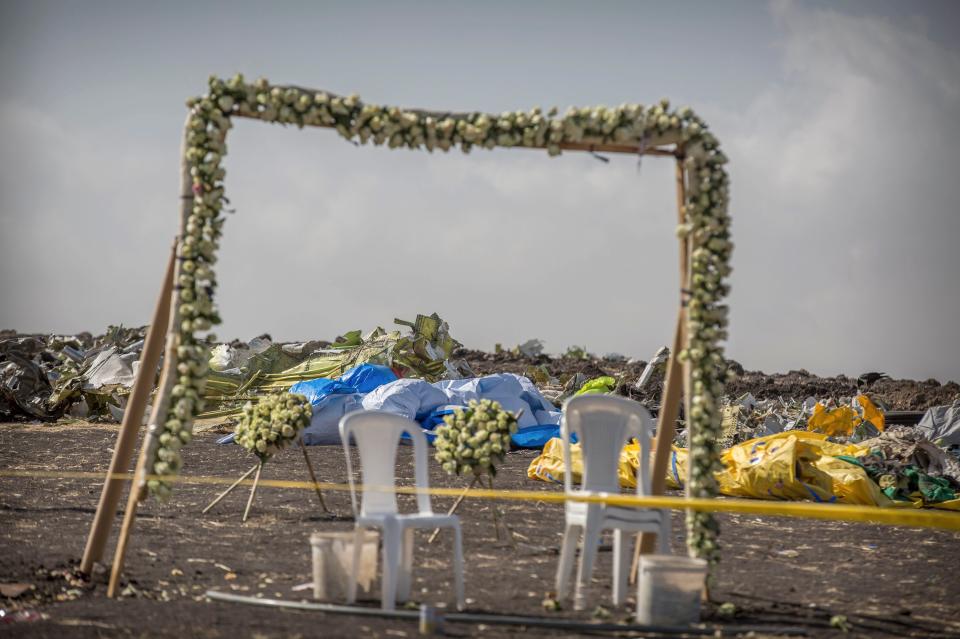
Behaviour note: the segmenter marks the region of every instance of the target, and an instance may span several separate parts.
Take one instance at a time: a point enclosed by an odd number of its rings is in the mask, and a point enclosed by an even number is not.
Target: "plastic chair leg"
[[[361,555],[365,529],[359,525],[355,527],[353,543],[353,548],[351,566],[351,577],[347,594],[347,603],[351,604],[355,603],[357,593]]]
[[[400,565],[401,559],[401,543],[400,532],[395,522],[387,521],[383,529],[383,560],[381,594],[381,609],[390,611],[395,610],[397,597],[397,590],[399,573],[402,569]]]
[[[463,567],[462,532],[458,521],[453,528],[454,534],[454,563],[456,604],[458,610],[463,610],[465,606],[464,580]]]
[[[613,554],[613,583],[612,602],[614,606],[622,605],[626,597],[630,567],[630,559],[633,553],[627,551],[632,548],[631,542],[632,535],[620,529],[615,529],[614,533]]]
[[[664,511],[661,522],[660,531],[658,535],[658,545],[660,553],[668,555],[672,553],[670,537],[671,531],[671,517],[669,511]]]
[[[585,589],[592,575],[593,565],[597,554],[601,530],[599,513],[595,514],[589,513],[585,524],[574,599],[574,610],[583,610],[585,605]]]
[[[567,597],[569,589],[569,584],[574,562],[574,554],[579,535],[580,527],[573,524],[567,524],[565,528],[559,559],[556,580],[556,595],[559,602]]]
[[[408,528],[403,531],[400,570],[398,576],[398,582],[397,595],[399,600],[406,601],[410,598],[410,593],[412,582],[413,556],[414,529]]]

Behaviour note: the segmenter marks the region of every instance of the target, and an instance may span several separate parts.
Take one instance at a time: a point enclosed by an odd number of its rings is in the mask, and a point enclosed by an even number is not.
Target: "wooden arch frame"
[[[652,486],[654,494],[662,493],[680,402],[683,396],[691,445],[688,495],[698,497],[716,495],[714,472],[720,463],[716,442],[720,419],[717,401],[722,391],[722,342],[726,335],[727,308],[721,303],[727,292],[730,256],[727,161],[705,123],[688,108],[671,109],[667,100],[648,106],[634,104],[615,107],[570,108],[562,117],[536,109],[499,114],[455,113],[364,104],[357,96],[345,96],[293,86],[276,86],[263,79],[248,83],[239,75],[227,80],[211,77],[207,95],[187,100],[189,111],[184,130],[181,169],[180,232],[175,241],[109,469],[79,569],[87,574],[102,557],[123,489],[122,474],[127,471],[163,350],[163,365],[116,548],[108,595],[115,593],[138,503],[150,492],[170,493],[163,479],[179,471],[178,448],[190,440],[193,416],[198,412],[206,368],[205,340],[196,336],[220,321],[211,299],[216,285],[213,269],[222,223],[224,169],[220,167],[232,118],[241,117],[288,125],[328,127],[351,141],[433,151],[496,147],[544,149],[552,156],[569,150],[675,158],[679,250],[680,302],[659,417]],[[692,554],[717,558],[717,528],[711,514],[688,512],[688,543]],[[650,550],[652,538],[645,538],[643,550]]]

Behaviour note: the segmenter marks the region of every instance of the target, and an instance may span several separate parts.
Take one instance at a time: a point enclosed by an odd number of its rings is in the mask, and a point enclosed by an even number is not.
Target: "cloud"
[[[540,79],[537,39],[502,54],[526,61],[520,66],[472,65],[476,53],[449,41],[450,64],[471,79],[470,86],[435,87],[401,74],[371,45],[360,60],[322,71],[325,82],[346,84],[344,77],[360,77],[358,88],[398,99],[412,92],[448,105],[476,94],[494,105],[509,105],[525,94],[539,100],[596,90],[620,97],[626,83],[641,82],[642,96],[677,77],[689,83],[693,106],[710,122],[731,158],[735,252],[729,354],[751,368],[854,373],[873,368],[910,377],[960,378],[960,348],[953,325],[960,314],[960,219],[953,190],[960,153],[960,60],[955,44],[936,41],[915,21],[849,14],[792,2],[774,2],[766,26],[751,12],[747,28],[769,28],[776,39],[775,61],[748,68],[758,77],[740,78],[719,67],[770,51],[731,26],[729,52],[715,31],[706,42],[721,81],[708,81],[696,42],[673,61],[645,38],[619,40],[613,58],[641,60],[629,77],[619,62],[608,69],[592,56],[568,55]],[[607,165],[581,153],[548,160],[542,153],[520,150],[438,155],[351,147],[326,130],[291,130],[242,121],[231,134],[227,187],[236,212],[226,226],[220,265],[224,339],[270,332],[280,338],[324,337],[436,309],[467,345],[484,348],[540,336],[554,352],[573,344],[644,357],[671,340],[677,301],[675,207],[670,160],[617,157]],[[99,330],[109,323],[143,324],[150,314],[176,218],[179,111],[165,103],[191,83],[181,77],[201,59],[212,68],[230,67],[250,54],[221,41],[214,64],[200,45],[168,59],[146,55],[112,67],[107,59],[131,43],[103,38],[96,57],[81,61],[104,68],[100,90],[113,97],[108,111],[82,98],[68,66],[25,68],[18,77],[48,77],[70,100],[43,102],[39,88],[20,83],[0,103],[1,148],[0,326],[56,331]],[[33,60],[64,57],[48,45],[73,42],[52,32],[32,32]],[[143,82],[143,65],[155,71],[156,81]],[[140,87],[133,98],[124,81]]]
[[[960,57],[956,51],[934,42],[920,30],[874,16],[853,16],[787,2],[773,4],[773,14],[782,33],[783,76],[757,96],[743,113],[726,113],[714,121],[732,160],[734,233],[737,240],[735,285],[732,300],[732,354],[759,368],[778,368],[790,362],[823,372],[856,372],[873,367],[918,377],[959,377],[960,345],[947,318],[960,314],[960,289],[953,274],[960,272],[960,219],[951,186],[960,155],[960,131],[951,124],[960,114]]]
[[[435,309],[451,321],[457,336],[472,346],[490,348],[496,340],[511,343],[538,335],[558,351],[577,341],[588,341],[598,350],[652,350],[668,335],[672,321],[675,284],[656,275],[664,258],[675,264],[674,205],[668,166],[647,166],[638,174],[634,158],[606,164],[576,153],[552,161],[539,151],[502,151],[431,155],[349,147],[327,131],[322,138],[277,136],[277,130],[252,124],[236,127],[227,168],[232,200],[240,212],[229,223],[222,253],[222,302],[229,335],[269,324],[279,335],[321,335]],[[263,312],[245,307],[242,297],[249,281],[271,279]],[[268,310],[296,298],[299,311],[279,317]],[[269,246],[261,242],[264,237],[277,238]],[[265,159],[283,156],[282,164]]]
[[[174,180],[164,180],[153,161],[157,157],[142,153],[127,141],[102,138],[87,130],[74,130],[51,113],[8,100],[0,103],[0,127],[6,140],[0,151],[0,217],[4,231],[0,236],[3,267],[0,271],[0,326],[27,331],[62,331],[97,330],[113,323],[140,324],[148,318],[163,271],[163,255],[170,242],[156,243],[156,237],[172,237],[175,220],[152,190],[142,188],[150,182],[175,188]]]

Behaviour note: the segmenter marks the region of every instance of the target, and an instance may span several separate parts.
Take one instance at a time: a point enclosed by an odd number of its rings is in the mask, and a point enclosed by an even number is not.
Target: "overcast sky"
[[[729,355],[754,370],[857,374],[871,369],[914,378],[960,379],[960,2],[670,2],[334,3],[6,2],[0,12],[0,327],[36,332],[101,331],[109,324],[143,325],[151,315],[178,215],[178,154],[186,97],[204,92],[208,75],[243,74],[350,94],[372,102],[442,109],[485,110],[655,101],[663,96],[693,107],[710,123],[731,158],[734,259]],[[614,352],[645,358],[671,340],[677,293],[674,191],[668,159],[617,157],[606,163],[572,152],[556,159],[528,150],[434,154],[351,146],[328,130],[291,130],[240,120],[229,138],[227,193],[237,211],[226,225],[220,267],[221,338],[249,338],[266,330],[277,339],[324,338],[436,310],[467,346],[485,349],[541,337],[551,353],[579,343],[595,353]]]

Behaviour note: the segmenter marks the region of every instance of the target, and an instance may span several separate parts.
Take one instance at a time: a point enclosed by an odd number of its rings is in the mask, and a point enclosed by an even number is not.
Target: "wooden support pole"
[[[127,503],[114,555],[107,595],[114,598],[123,568],[129,540],[134,524],[139,503],[144,497],[146,489],[145,477],[152,469],[146,467],[151,454],[150,445],[152,431],[148,430],[141,446],[135,471],[128,495]],[[169,387],[171,380],[175,379],[176,371],[169,360],[173,356],[171,345],[174,341],[172,324],[176,321],[177,312],[171,309],[168,319],[166,359],[161,373],[154,405],[151,412],[149,429],[153,429],[162,419],[165,408],[163,404],[164,389]],[[171,288],[171,298],[174,293]]]
[[[671,149],[654,146],[640,150],[635,145],[615,144],[608,143],[600,144],[566,142],[559,144],[560,149],[568,151],[583,151],[595,153],[612,153],[632,155],[645,155],[669,157],[676,157],[678,151]]]
[[[81,573],[90,574],[94,563],[101,559],[111,530],[125,481],[114,476],[128,472],[148,399],[151,393],[167,329],[172,294],[176,247],[175,243],[172,249],[151,323],[148,329],[138,366],[137,374],[124,413],[111,462],[103,487],[94,519],[91,525],[80,567]]]
[[[322,508],[325,513],[330,513],[330,511],[327,507],[318,481],[316,477],[312,463],[302,439],[300,439],[299,443],[309,474]]]
[[[264,463],[260,461],[256,469],[256,472],[251,490],[245,509],[242,519],[243,522],[246,522],[248,518],[258,485]]]
[[[491,504],[495,529],[495,536],[498,541],[500,540],[500,531],[501,525],[505,529],[507,536],[507,540],[515,550],[517,545],[514,539],[514,534],[506,520],[506,515],[500,512],[498,503],[494,499]],[[488,488],[492,492],[494,489],[492,476],[487,475]]]
[[[179,280],[183,262],[177,259],[176,250],[179,244],[179,236],[174,244],[173,267],[168,287],[161,293],[161,297],[166,293],[168,302],[165,326],[165,351],[162,370],[150,417],[148,429],[143,441],[133,481],[128,498],[128,503],[115,552],[108,595],[113,596],[122,570],[129,536],[132,531],[138,502],[142,500],[146,490],[145,478],[153,468],[147,468],[148,460],[152,461],[160,432],[166,419],[167,405],[173,387],[177,379],[177,359],[178,333],[180,322],[179,306],[175,297],[177,291],[173,284]],[[180,216],[180,236],[185,236],[188,219],[192,211],[194,198],[190,168],[185,154],[189,146],[190,124],[193,112],[189,111],[186,117],[181,145]]]
[[[475,475],[470,483],[457,498],[454,503],[448,511],[447,516],[453,515],[456,511],[468,493],[479,481],[479,476]],[[428,544],[432,544],[438,535],[441,529],[436,527],[431,534],[427,541]]]
[[[243,474],[232,484],[225,490],[221,493],[202,510],[202,514],[206,513],[210,510],[231,492],[244,480],[258,468],[259,464],[255,464]]]
[[[107,593],[108,598],[115,597],[123,567],[129,539],[135,521],[136,513],[140,499],[139,498],[138,482],[143,475],[146,453],[145,445],[141,450],[133,480],[131,484],[123,520],[115,551]]]
[[[609,142],[596,138],[578,142],[561,142],[556,145],[561,149],[567,151],[584,151],[594,153],[612,153],[632,155],[677,156],[683,143],[678,129],[661,133],[650,132],[642,144],[634,143],[628,144]],[[449,117],[456,121],[469,120],[474,114],[465,112],[458,113],[406,108],[405,112],[431,117],[438,122]],[[231,114],[232,116],[254,119],[263,119],[263,113],[242,108]],[[539,144],[527,144],[509,147],[524,149],[546,149],[548,145],[547,141]],[[282,89],[288,88],[312,94],[318,93],[316,89],[290,85],[276,87]],[[313,122],[308,125],[326,128],[333,128],[337,125]],[[330,92],[325,92],[330,98],[343,97]],[[665,148],[671,145],[677,145],[677,150]]]
[[[688,364],[681,363],[678,358],[679,352],[687,347],[689,339],[686,328],[686,295],[681,291],[681,304],[679,308],[672,347],[668,361],[658,420],[654,461],[652,465],[651,495],[662,495],[665,489],[667,464],[672,454],[672,446],[681,399],[681,388],[684,392],[685,415],[689,415],[689,383],[690,369]],[[678,225],[685,222],[684,209],[686,198],[684,161],[678,157],[676,164],[676,189],[678,212]],[[650,533],[640,533],[636,542],[630,581],[635,581],[639,564],[639,556],[654,551],[655,535]],[[690,241],[686,237],[680,240],[680,285],[683,290],[690,290]]]

